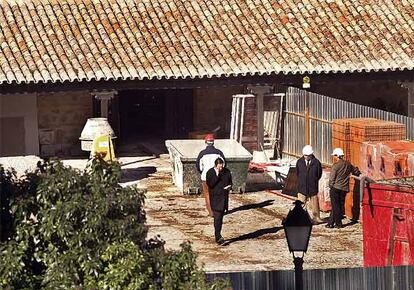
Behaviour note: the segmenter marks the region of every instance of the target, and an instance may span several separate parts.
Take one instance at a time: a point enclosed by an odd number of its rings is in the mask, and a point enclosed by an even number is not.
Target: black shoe
[[[333,228],[336,227],[332,224],[329,224],[329,223],[324,226],[327,228]]]
[[[225,239],[222,237],[217,240],[216,241],[217,244],[219,245],[223,245],[225,243]]]
[[[339,228],[337,229],[342,228],[344,227],[341,223],[340,225],[335,225],[335,228]]]

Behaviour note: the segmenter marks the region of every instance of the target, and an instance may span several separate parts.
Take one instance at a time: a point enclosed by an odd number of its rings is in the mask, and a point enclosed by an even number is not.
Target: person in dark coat
[[[221,234],[224,212],[228,204],[228,200],[229,192],[231,188],[232,184],[232,178],[231,173],[228,169],[224,167],[224,161],[219,156],[214,163],[214,167],[208,170],[206,176],[206,182],[209,188],[210,202],[211,208],[213,212],[214,222],[215,238],[216,244],[222,245],[225,241]]]
[[[316,224],[323,222],[320,217],[319,201],[317,195],[319,191],[319,181],[322,176],[322,166],[320,162],[313,154],[313,148],[309,145],[304,146],[302,151],[303,155],[296,163],[296,170],[298,181],[297,189],[298,191],[298,199],[306,205],[309,200],[309,209],[311,213],[312,221]]]
[[[198,156],[196,160],[196,167],[201,177],[203,194],[205,199],[206,204],[206,208],[208,212],[209,216],[213,216],[210,203],[209,194],[209,190],[206,181],[206,174],[208,170],[214,167],[214,162],[219,156],[223,159],[225,165],[225,158],[223,152],[214,146],[214,135],[210,134],[207,134],[204,139],[205,139],[206,148],[201,151]]]

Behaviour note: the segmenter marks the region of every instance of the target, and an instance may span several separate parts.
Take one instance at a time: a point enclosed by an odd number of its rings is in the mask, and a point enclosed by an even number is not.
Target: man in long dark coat
[[[207,211],[210,217],[214,216],[211,209],[210,200],[209,195],[210,197],[208,186],[206,182],[206,174],[208,170],[214,167],[214,162],[218,157],[222,157],[225,165],[225,158],[223,152],[214,146],[214,135],[208,133],[205,137],[206,148],[201,151],[198,156],[196,160],[196,167],[199,172],[201,177],[203,194],[205,199]]]
[[[210,202],[211,208],[213,212],[214,222],[215,235],[215,239],[217,244],[222,245],[225,241],[221,234],[224,212],[228,203],[228,199],[229,191],[232,185],[232,179],[230,171],[224,167],[224,162],[222,158],[217,158],[214,163],[214,167],[208,170],[206,176],[206,182],[209,188]]]
[[[322,223],[320,216],[319,201],[317,196],[319,189],[319,181],[322,176],[322,166],[320,162],[313,154],[313,148],[309,145],[305,145],[302,151],[303,155],[297,162],[296,165],[296,171],[298,179],[298,184],[297,188],[298,192],[298,199],[305,204],[309,201],[309,209],[311,213],[312,220],[315,224]]]

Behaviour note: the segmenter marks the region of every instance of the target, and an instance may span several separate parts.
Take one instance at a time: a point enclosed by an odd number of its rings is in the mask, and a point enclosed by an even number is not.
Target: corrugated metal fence
[[[414,266],[399,266],[397,267],[383,267],[328,269],[306,270],[303,272],[304,286],[304,290],[414,290]],[[294,290],[294,270],[290,271],[268,271],[221,273],[208,273],[206,277],[210,280],[221,278],[229,279],[231,281],[233,290]]]
[[[414,141],[414,119],[406,116],[388,112],[381,110],[313,93],[308,93],[309,107],[310,131],[310,143],[314,148],[315,154],[322,163],[331,164],[332,140],[332,123],[333,119],[346,118],[357,118],[361,117],[370,118],[374,118],[406,124],[407,130],[407,138]],[[282,151],[284,157],[293,156],[301,156],[301,151],[306,142],[305,127],[305,119],[306,91],[297,88],[289,87],[285,97],[283,145]]]

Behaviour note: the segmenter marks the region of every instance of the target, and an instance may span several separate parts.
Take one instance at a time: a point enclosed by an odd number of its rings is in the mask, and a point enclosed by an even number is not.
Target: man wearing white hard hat
[[[311,145],[307,145],[303,147],[302,154],[304,155],[297,161],[296,166],[296,171],[298,179],[297,189],[298,191],[298,200],[302,201],[305,205],[309,202],[309,210],[311,214],[312,220],[314,224],[318,224],[323,222],[320,217],[319,202],[317,195],[319,191],[319,180],[322,175],[322,166],[320,162],[314,155],[313,149]]]
[[[344,207],[346,194],[349,190],[349,180],[351,174],[355,175],[359,175],[360,173],[357,167],[355,167],[348,161],[344,159],[344,151],[340,148],[335,148],[332,153],[332,155],[334,158],[334,163],[331,170],[329,183],[330,191],[330,196],[332,208],[329,219],[328,224],[325,226],[328,228],[342,228],[343,226],[342,222],[343,212],[342,211]]]

